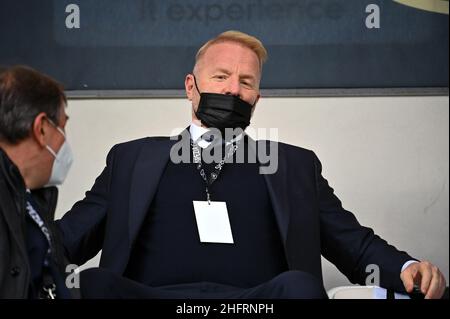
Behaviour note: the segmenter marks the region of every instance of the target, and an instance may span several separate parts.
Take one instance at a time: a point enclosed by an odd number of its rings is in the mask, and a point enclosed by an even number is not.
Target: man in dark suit
[[[400,251],[358,223],[353,214],[345,210],[322,175],[320,162],[312,151],[281,143],[255,141],[245,134],[227,135],[228,129],[245,130],[258,101],[262,66],[266,58],[266,50],[258,39],[240,32],[228,31],[206,43],[198,52],[193,73],[186,76],[185,83],[187,95],[192,104],[192,124],[175,139],[166,137],[146,138],[114,146],[107,156],[107,165],[83,200],[76,203],[59,223],[68,255],[72,262],[82,264],[102,250],[100,268],[84,272],[80,283],[85,297],[211,298],[325,298],[321,270],[321,254],[333,263],[354,283],[365,284],[368,266],[378,266],[380,286],[398,291],[412,291],[415,283],[428,298],[440,298],[445,286],[445,279],[436,267],[427,262],[420,262]],[[264,171],[261,150],[270,150],[276,169]],[[191,159],[185,163],[177,161],[180,150]],[[239,154],[257,161],[236,161]],[[215,159],[211,164],[204,159],[210,153]]]

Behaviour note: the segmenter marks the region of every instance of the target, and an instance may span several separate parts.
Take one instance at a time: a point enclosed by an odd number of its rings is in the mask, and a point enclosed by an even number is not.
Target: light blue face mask
[[[47,150],[55,157],[52,168],[51,175],[48,182],[44,187],[47,187],[61,185],[64,181],[68,173],[73,162],[73,154],[69,144],[67,141],[66,136],[63,130],[52,122],[50,122],[64,137],[64,142],[57,153],[48,145],[46,145]]]

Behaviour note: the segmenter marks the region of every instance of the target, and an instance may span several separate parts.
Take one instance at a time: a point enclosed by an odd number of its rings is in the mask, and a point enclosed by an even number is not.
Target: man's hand
[[[414,285],[417,285],[421,292],[425,295],[425,299],[437,299],[442,297],[445,291],[446,283],[444,276],[436,266],[427,261],[423,261],[410,264],[408,267],[401,272],[400,277],[402,281],[407,292],[410,293],[413,291]]]

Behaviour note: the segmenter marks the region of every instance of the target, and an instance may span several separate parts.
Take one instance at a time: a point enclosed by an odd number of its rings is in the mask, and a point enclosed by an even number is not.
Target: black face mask
[[[206,126],[210,128],[217,128],[225,137],[225,128],[229,128],[234,129],[239,128],[243,130],[250,124],[252,110],[254,105],[249,104],[236,96],[223,94],[209,93],[200,93],[197,85],[195,75],[194,80],[196,88],[200,95],[199,105],[195,114],[200,121]]]

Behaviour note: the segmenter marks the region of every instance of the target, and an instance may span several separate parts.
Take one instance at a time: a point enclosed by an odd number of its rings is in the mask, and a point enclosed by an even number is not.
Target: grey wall
[[[373,227],[378,234],[394,245],[418,258],[431,260],[440,267],[448,280],[449,269],[449,97],[367,97],[357,98],[262,98],[257,107],[252,124],[254,128],[279,128],[279,140],[314,150],[323,163],[323,173],[342,201],[345,208],[353,212],[362,224]],[[70,100],[67,111],[71,118],[67,128],[69,140],[76,156],[74,165],[61,191],[56,216],[61,217],[78,200],[82,198],[104,166],[107,151],[116,143],[145,136],[168,135],[176,128],[185,128],[190,122],[190,105],[185,99],[148,99],[118,100]],[[348,280],[324,259],[324,277],[326,288],[348,284]],[[98,256],[85,266],[89,267],[98,264]]]

